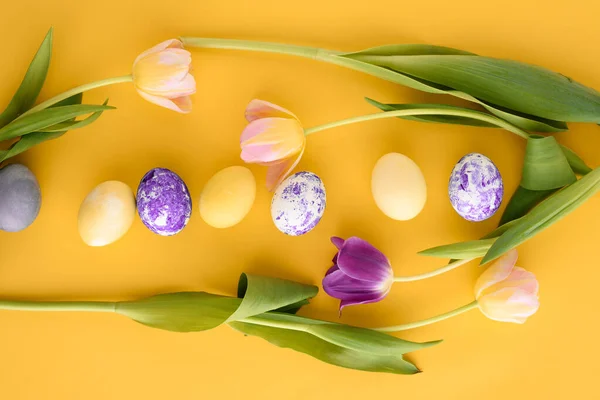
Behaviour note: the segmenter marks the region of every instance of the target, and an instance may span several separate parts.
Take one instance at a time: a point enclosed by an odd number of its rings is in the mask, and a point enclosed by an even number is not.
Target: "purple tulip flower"
[[[345,306],[370,303],[382,300],[388,293],[393,283],[393,272],[389,261],[386,256],[368,242],[357,237],[352,237],[346,240],[332,236],[331,241],[339,249],[333,260],[334,264],[327,272],[322,282],[323,288],[327,294],[340,300],[340,313]]]

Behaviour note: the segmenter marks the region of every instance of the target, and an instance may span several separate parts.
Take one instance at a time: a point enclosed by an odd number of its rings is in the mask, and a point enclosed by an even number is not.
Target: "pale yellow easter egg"
[[[122,237],[130,228],[134,220],[136,209],[135,198],[133,192],[129,186],[124,183],[117,181],[108,181],[100,184],[89,193],[81,204],[78,217],[78,227],[80,235],[84,242],[91,246],[104,246],[114,242]]]
[[[409,220],[417,216],[422,210],[426,202],[427,194],[427,189],[424,177],[420,169],[416,163],[404,155],[397,153],[389,153],[380,158],[377,162],[373,170],[371,183],[372,193],[375,201],[380,210],[389,217],[396,220]]]
[[[204,187],[200,199],[200,214],[204,221],[209,225],[216,228],[227,228],[238,224],[248,213],[252,207],[255,200],[256,192],[256,184],[255,179],[252,173],[248,168],[239,166],[233,166],[224,169],[214,174]]]

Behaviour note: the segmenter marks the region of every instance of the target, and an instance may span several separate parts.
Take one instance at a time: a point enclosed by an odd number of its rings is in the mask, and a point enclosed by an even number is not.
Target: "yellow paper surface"
[[[84,100],[100,104],[107,97],[118,110],[107,112],[92,125],[44,144],[13,160],[26,164],[39,178],[43,200],[41,213],[31,228],[19,233],[0,233],[0,297],[26,299],[130,299],[165,291],[202,290],[233,294],[242,270],[319,284],[335,250],[328,240],[331,235],[364,237],[390,257],[396,274],[417,274],[441,266],[447,261],[417,256],[423,248],[479,237],[494,228],[500,215],[480,224],[465,222],[453,210],[447,198],[447,181],[454,163],[468,152],[482,152],[494,161],[504,177],[507,202],[518,182],[526,142],[507,131],[383,119],[311,135],[300,169],[317,173],[325,181],[328,203],[324,218],[313,232],[300,238],[285,237],[271,224],[264,168],[251,166],[259,185],[255,207],[239,226],[221,231],[207,226],[199,216],[198,201],[203,185],[219,169],[239,164],[239,136],[245,125],[243,114],[247,102],[257,96],[292,110],[307,127],[376,110],[363,101],[363,95],[385,102],[452,102],[448,97],[427,95],[342,68],[293,57],[230,51],[193,51],[194,72],[198,85],[193,114],[181,115],[145,102],[128,83],[89,92]],[[5,399],[374,399],[595,399],[599,335],[597,283],[600,278],[597,255],[600,196],[596,196],[567,218],[520,247],[520,265],[534,272],[540,281],[541,310],[523,326],[491,322],[476,310],[436,325],[402,333],[401,337],[417,341],[446,339],[440,346],[411,354],[408,358],[425,372],[416,376],[399,376],[352,371],[334,367],[223,327],[205,333],[177,334],[150,329],[119,316],[88,313],[56,313],[0,312],[0,398]],[[80,84],[127,73],[136,55],[160,41],[180,35],[269,40],[348,50],[395,43],[426,43],[455,47],[490,56],[509,58],[546,66],[600,90],[599,4],[591,0],[545,2],[516,0],[497,2],[432,0],[424,2],[382,1],[198,1],[34,1],[5,2],[2,8],[0,82],[0,108],[7,104],[50,25],[55,27],[53,62],[41,100]],[[118,242],[105,248],[87,248],[77,233],[77,209],[89,191],[104,180],[122,180],[135,190],[140,178],[152,167],[170,167],[185,180],[194,198],[192,220],[182,233],[169,239],[152,234],[137,217],[130,232]],[[473,283],[481,271],[474,263],[442,276],[416,283],[396,284],[385,302],[346,309],[341,321],[369,327],[407,322],[441,313],[471,301]],[[378,210],[370,192],[371,171],[378,158],[389,152],[402,152],[422,167],[429,195],[424,211],[414,220],[397,223]],[[570,132],[556,135],[560,142],[576,150],[593,168],[600,163],[600,126],[573,124]],[[321,293],[302,314],[327,319],[337,319],[337,301]]]

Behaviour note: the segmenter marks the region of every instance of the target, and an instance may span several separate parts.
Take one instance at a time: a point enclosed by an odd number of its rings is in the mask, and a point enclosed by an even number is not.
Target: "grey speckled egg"
[[[314,229],[321,219],[323,215],[326,205],[326,197],[325,188],[320,178],[316,175],[310,172],[299,172],[285,179],[277,188],[273,196],[271,207],[271,216],[277,228],[282,232],[288,235],[295,236],[303,235]]]
[[[41,204],[41,194],[39,185],[36,178],[30,170],[25,166],[21,164],[11,164],[0,169],[0,229],[5,231],[14,232],[22,230],[31,225],[36,218],[39,212]]]
[[[190,218],[192,208],[191,199],[188,188],[180,177],[176,173],[165,168],[154,168],[145,174],[138,187],[137,194],[137,207],[138,213],[143,223],[153,232],[163,236],[170,236],[179,233],[187,224]]]
[[[470,153],[461,158],[453,169],[450,177],[448,190],[451,204],[460,216],[467,220],[476,222],[485,220],[494,215],[501,205],[503,198],[504,190],[502,178],[498,169],[492,161],[484,155],[477,153]]]

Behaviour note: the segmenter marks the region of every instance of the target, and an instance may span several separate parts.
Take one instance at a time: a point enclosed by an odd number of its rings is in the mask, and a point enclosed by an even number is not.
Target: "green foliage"
[[[600,168],[596,168],[576,182],[552,195],[540,203],[527,214],[521,218],[512,226],[502,234],[485,255],[482,261],[482,265],[499,257],[511,249],[526,241],[572,212],[600,189]]]
[[[26,73],[20,86],[7,107],[0,115],[0,129],[33,106],[42,88],[46,78],[50,63],[52,48],[53,31],[51,27],[32,61]]]
[[[284,311],[293,312],[318,293],[317,287],[279,279],[243,274],[240,279],[238,291],[241,299],[200,292],[185,292],[156,295],[142,300],[115,303],[115,311],[145,325],[170,331],[187,332],[207,330],[225,323],[248,335],[257,336],[279,346],[294,349],[331,364],[360,370],[408,374],[419,372],[414,365],[403,359],[403,354],[432,346],[439,342],[416,343],[407,341],[373,330],[302,317]]]
[[[560,74],[535,66],[515,61],[483,57],[457,50],[423,45],[397,45],[379,47],[341,56],[347,58],[393,71],[409,80],[415,81],[430,88],[430,92],[440,92],[462,97],[461,93],[478,100],[494,114],[496,110],[509,113],[526,120],[531,124],[541,123],[551,126],[562,126],[561,121],[574,122],[600,122],[600,93]],[[522,125],[516,119],[512,123],[524,129],[539,131],[546,131]]]
[[[576,181],[577,179],[569,164],[569,163],[560,146],[556,141],[554,137],[548,137],[532,136],[527,140],[527,144],[522,175],[522,179],[520,184],[523,188],[533,191],[557,189],[563,187]]]

